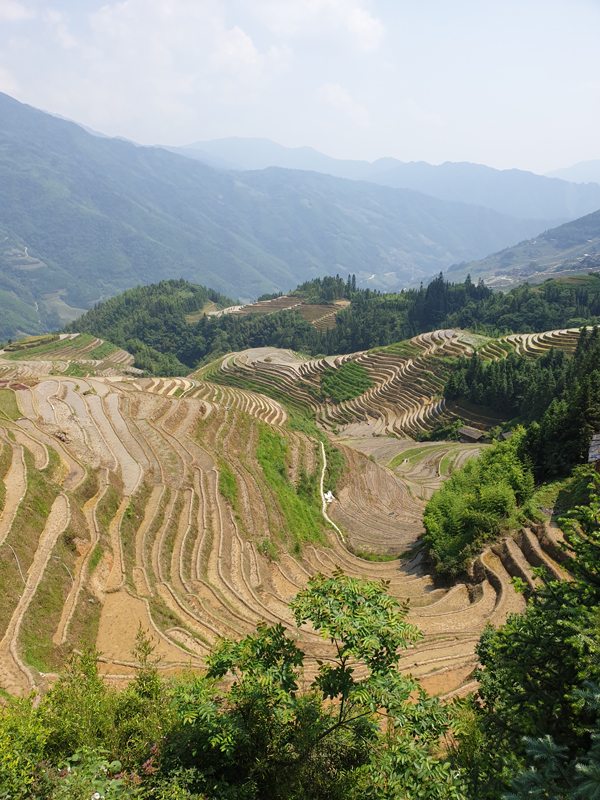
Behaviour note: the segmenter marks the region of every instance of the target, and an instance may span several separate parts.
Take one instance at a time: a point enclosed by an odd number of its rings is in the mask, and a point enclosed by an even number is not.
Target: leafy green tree
[[[590,470],[590,503],[575,507],[561,523],[565,534],[565,548],[572,557],[565,564],[573,578],[569,581],[550,580],[542,567],[533,571],[542,581],[531,595],[524,614],[513,614],[499,630],[486,627],[476,651],[480,661],[479,687],[474,708],[474,727],[463,740],[478,742],[471,749],[459,747],[457,762],[468,776],[472,797],[498,798],[510,785],[509,768],[520,775],[515,785],[516,797],[596,797],[575,779],[580,773],[589,776],[586,786],[591,787],[599,769],[597,739],[598,690],[591,694],[590,686],[597,686],[600,679],[600,500],[595,473]],[[522,582],[514,581],[518,588],[523,589]]]
[[[425,539],[438,572],[455,576],[465,569],[484,543],[498,537],[511,521],[525,512],[534,489],[533,476],[520,452],[526,433],[523,428],[518,428],[509,440],[496,443],[478,458],[468,461],[462,469],[454,473],[433,496],[425,508],[423,520],[426,531]]]
[[[338,571],[331,577],[316,575],[291,604],[298,625],[310,624],[333,648],[333,658],[317,661],[315,679],[300,692],[306,656],[288,636],[283,626],[260,625],[256,633],[238,642],[223,639],[210,657],[207,679],[196,679],[192,693],[187,682],[176,691],[177,713],[185,722],[181,737],[173,742],[172,763],[196,768],[203,779],[197,784],[212,797],[285,798],[412,798],[460,800],[463,796],[457,775],[439,757],[440,741],[451,725],[450,713],[440,702],[425,695],[414,680],[397,670],[401,652],[421,638],[417,628],[405,620],[407,608],[386,593],[387,585],[351,578]],[[223,706],[213,694],[209,680],[229,677],[234,680]]]

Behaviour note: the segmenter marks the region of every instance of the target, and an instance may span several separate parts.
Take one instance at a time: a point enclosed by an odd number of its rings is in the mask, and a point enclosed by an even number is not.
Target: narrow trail
[[[84,467],[75,458],[71,456],[57,439],[40,430],[30,419],[21,419],[18,424],[28,433],[48,447],[52,449],[57,453],[67,466],[68,470],[67,474],[62,483],[64,489],[68,491],[74,490],[85,480],[86,472]]]
[[[22,662],[18,652],[18,637],[21,623],[40,582],[59,535],[67,528],[70,520],[70,505],[66,495],[60,494],[54,502],[39,541],[38,547],[28,573],[26,584],[18,604],[12,616],[5,634],[0,644],[0,683],[4,689],[18,696],[26,694],[34,685],[34,680],[29,670]]]
[[[43,470],[48,466],[49,460],[48,448],[32,436],[21,429],[14,428],[13,433],[18,444],[24,446],[33,456],[36,470]]]
[[[322,504],[322,514],[325,519],[337,532],[342,542],[344,542],[344,536],[342,532],[335,522],[332,521],[327,512],[327,503],[324,492],[324,479],[327,466],[327,462],[325,450],[323,442],[320,441],[323,463],[320,479],[320,489]]]
[[[146,506],[143,519],[136,533],[136,565],[134,569],[133,577],[138,595],[150,597],[152,594],[147,572],[148,566],[146,556],[146,536],[158,513],[159,507],[166,488],[164,484],[158,484],[154,486]]]
[[[109,536],[113,557],[113,564],[105,588],[106,593],[116,592],[122,587],[125,580],[125,574],[120,530],[121,522],[127,508],[131,499],[130,495],[125,495],[122,499],[116,514],[109,526]]]

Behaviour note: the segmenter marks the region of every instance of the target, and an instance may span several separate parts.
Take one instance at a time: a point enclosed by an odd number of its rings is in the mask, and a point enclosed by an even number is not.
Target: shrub
[[[534,485],[532,473],[519,457],[519,450],[526,431],[520,427],[509,440],[495,444],[476,459],[469,460],[462,469],[453,473],[451,477],[433,496],[426,507],[423,519],[426,530],[425,539],[438,572],[454,575],[465,569],[470,560],[484,543],[498,537],[516,515],[530,512],[524,505],[533,495]]]

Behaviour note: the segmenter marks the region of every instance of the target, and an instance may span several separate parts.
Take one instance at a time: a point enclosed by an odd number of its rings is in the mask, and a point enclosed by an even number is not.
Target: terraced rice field
[[[273,396],[284,394],[288,400],[311,411],[324,428],[333,432],[360,435],[409,435],[429,429],[436,420],[449,415],[446,411],[442,393],[448,367],[444,360],[473,353],[472,347],[461,340],[461,332],[449,330],[420,335],[411,341],[407,352],[397,352],[387,349],[372,352],[328,357],[317,360],[302,360],[289,351],[259,348],[225,357],[216,368],[212,365],[202,370],[199,376],[218,382],[242,386],[248,382]],[[367,369],[374,386],[358,398],[339,403],[325,401],[321,395],[320,376],[325,369],[339,366],[352,359]]]
[[[230,355],[200,371],[199,377],[221,384],[243,387],[248,386],[277,398],[283,396],[300,410],[309,411],[324,429],[334,434],[353,437],[390,436],[409,438],[429,430],[439,420],[449,421],[459,416],[468,424],[483,431],[498,421],[484,418],[467,409],[453,410],[447,407],[443,395],[443,388],[448,375],[450,361],[459,356],[471,356],[476,348],[484,359],[504,358],[512,351],[535,358],[555,346],[572,353],[577,344],[579,328],[535,334],[516,334],[497,339],[490,339],[457,330],[443,330],[422,334],[405,343],[371,351],[305,361],[289,351],[266,348],[258,348]],[[321,391],[320,376],[325,369],[338,367],[351,359],[366,368],[374,386],[357,398],[339,403],[323,399]]]
[[[335,316],[338,311],[349,304],[349,300],[339,300],[330,305],[306,304],[301,297],[285,295],[271,300],[252,303],[242,306],[236,306],[216,312],[211,313],[220,315],[230,313],[236,316],[245,316],[249,314],[262,313],[269,314],[285,310],[298,310],[306,321],[310,322],[319,332],[323,332],[336,326]],[[197,321],[200,315],[190,316],[188,322]]]
[[[21,378],[32,378],[53,374],[71,374],[75,376],[99,375],[103,376],[120,375],[126,368],[130,373],[141,373],[133,367],[134,357],[129,353],[88,334],[60,334],[59,340],[47,345],[11,352],[0,351],[0,380],[12,379],[17,375]]]
[[[440,393],[445,355],[469,351],[459,331],[437,331],[398,349],[304,362],[290,352],[266,348],[230,355],[189,378],[145,378],[131,373],[124,360],[114,373],[75,377],[55,367],[55,358],[0,359],[1,382],[16,411],[0,416],[0,590],[0,686],[17,695],[48,686],[71,648],[93,642],[102,653],[101,669],[113,682],[128,680],[134,672],[131,653],[139,623],[154,635],[165,674],[189,667],[200,670],[208,650],[221,636],[243,636],[261,621],[283,622],[309,655],[309,666],[330,655],[325,642],[306,626],[297,629],[286,604],[315,572],[331,573],[338,565],[350,574],[389,581],[389,592],[410,602],[409,617],[425,631],[424,640],[403,658],[403,669],[416,675],[430,692],[446,694],[469,691],[475,664],[474,646],[487,620],[499,625],[510,611],[522,609],[523,599],[512,590],[511,575],[530,579],[527,566],[543,563],[560,575],[554,530],[526,531],[481,554],[469,584],[439,585],[425,569],[418,548],[424,502],[451,470],[478,453],[478,446],[412,442],[408,432],[425,428],[444,411]],[[321,371],[355,358],[365,365],[377,385],[355,400],[335,407],[314,399]],[[325,449],[317,439],[290,424],[290,411],[310,410],[345,458],[346,468],[330,506],[322,496]],[[102,344],[67,342],[81,361],[82,349]],[[542,347],[547,338],[519,343],[518,347]]]

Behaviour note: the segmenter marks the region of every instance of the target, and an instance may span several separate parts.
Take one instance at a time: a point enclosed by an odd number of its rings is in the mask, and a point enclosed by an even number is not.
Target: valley
[[[539,334],[514,334],[494,339],[445,328],[387,347],[340,356],[307,359],[288,349],[261,347],[228,354],[181,378],[144,377],[128,352],[89,334],[68,334],[13,344],[0,354],[0,469],[2,501],[0,524],[0,685],[17,696],[52,686],[70,650],[94,644],[100,652],[100,670],[112,684],[122,685],[134,676],[132,651],[139,624],[156,639],[160,674],[169,675],[190,668],[201,671],[209,650],[223,636],[239,638],[253,631],[259,622],[283,623],[307,655],[305,681],[309,682],[319,662],[333,657],[328,644],[308,625],[298,627],[289,608],[290,599],[318,572],[331,576],[339,566],[347,575],[389,581],[388,592],[409,604],[409,619],[423,631],[425,637],[402,657],[401,669],[417,678],[428,692],[449,697],[474,689],[475,646],[487,622],[497,626],[526,603],[510,584],[513,576],[533,585],[529,566],[545,565],[552,575],[564,575],[556,559],[559,531],[550,520],[506,537],[479,553],[468,576],[456,581],[438,579],[424,557],[422,516],[426,502],[449,475],[489,445],[423,440],[437,425],[459,420],[484,432],[491,425],[477,410],[445,402],[443,389],[452,359],[478,351],[486,361],[501,359],[512,351],[534,357],[555,347],[572,353],[578,341],[579,329],[561,329]],[[320,378],[327,371],[350,398],[339,402],[322,394]],[[368,376],[369,388],[353,390],[356,373]],[[341,369],[346,363],[361,366],[359,373]]]

